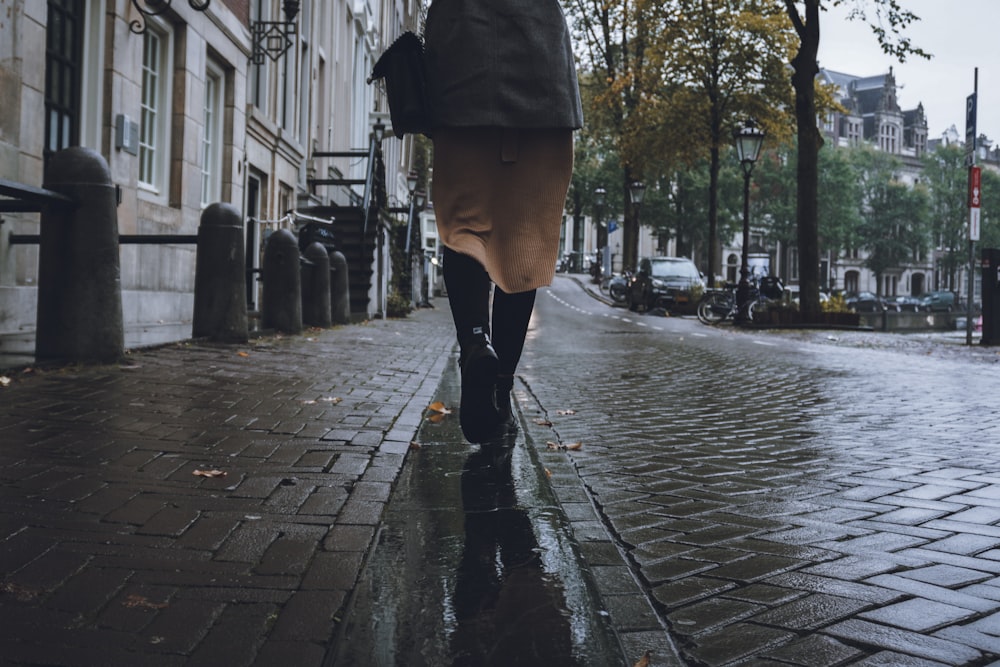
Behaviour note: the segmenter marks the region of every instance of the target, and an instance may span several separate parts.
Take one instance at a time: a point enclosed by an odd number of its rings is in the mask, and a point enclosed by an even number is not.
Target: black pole
[[[738,285],[736,295],[738,311],[736,318],[736,322],[745,322],[749,321],[748,305],[750,293],[748,257],[749,239],[749,208],[750,170],[744,162],[743,222],[740,279]]]

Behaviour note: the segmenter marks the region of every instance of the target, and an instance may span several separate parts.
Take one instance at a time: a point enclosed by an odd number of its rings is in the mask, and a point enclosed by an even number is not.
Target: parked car
[[[956,297],[954,292],[948,291],[935,291],[924,295],[921,300],[921,310],[932,312],[951,312],[955,310],[956,304]]]
[[[915,312],[921,310],[921,299],[917,297],[912,296],[896,295],[898,296],[886,297],[885,302],[888,307],[899,312]]]
[[[692,260],[687,258],[669,257],[649,257],[641,260],[628,288],[627,302],[630,310],[637,311],[641,306],[648,310],[657,307],[661,307],[674,311],[693,313],[705,286],[704,278]]]
[[[858,312],[881,312],[886,309],[881,299],[875,294],[871,292],[860,292],[847,295],[845,301],[846,305],[851,311]]]

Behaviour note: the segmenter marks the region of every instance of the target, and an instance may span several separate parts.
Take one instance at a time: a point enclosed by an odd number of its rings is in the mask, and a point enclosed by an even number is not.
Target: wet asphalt
[[[455,408],[458,377],[446,302],[406,318],[266,339],[239,348],[192,342],[133,352],[123,365],[7,370],[0,404],[0,665],[634,665],[988,665],[1000,657],[1000,416],[995,398],[999,357],[992,348],[967,348],[942,339],[856,332],[773,332],[704,327],[692,318],[634,314],[597,300],[580,277],[559,276],[539,297],[515,391],[522,429],[510,446],[481,451],[460,439],[455,413],[430,422],[434,400]]]

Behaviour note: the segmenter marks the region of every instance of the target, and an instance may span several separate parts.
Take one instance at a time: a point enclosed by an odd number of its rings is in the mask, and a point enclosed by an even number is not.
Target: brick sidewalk
[[[3,664],[126,665],[320,664],[357,576],[413,436],[453,350],[453,331],[447,307],[416,312],[407,318],[266,339],[243,346],[186,343],[133,353],[123,366],[69,367],[8,375],[14,380],[0,391],[0,645]],[[195,470],[225,472],[225,477],[198,477]]]

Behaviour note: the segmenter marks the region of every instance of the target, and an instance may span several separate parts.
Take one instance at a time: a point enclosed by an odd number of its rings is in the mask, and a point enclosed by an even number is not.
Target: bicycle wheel
[[[708,293],[700,301],[697,310],[698,319],[704,324],[713,325],[723,321],[729,316],[732,308],[732,299],[730,295],[726,293]]]
[[[612,282],[609,287],[609,293],[614,302],[618,304],[624,304],[627,300],[627,295],[625,283],[618,281],[620,282]]]

